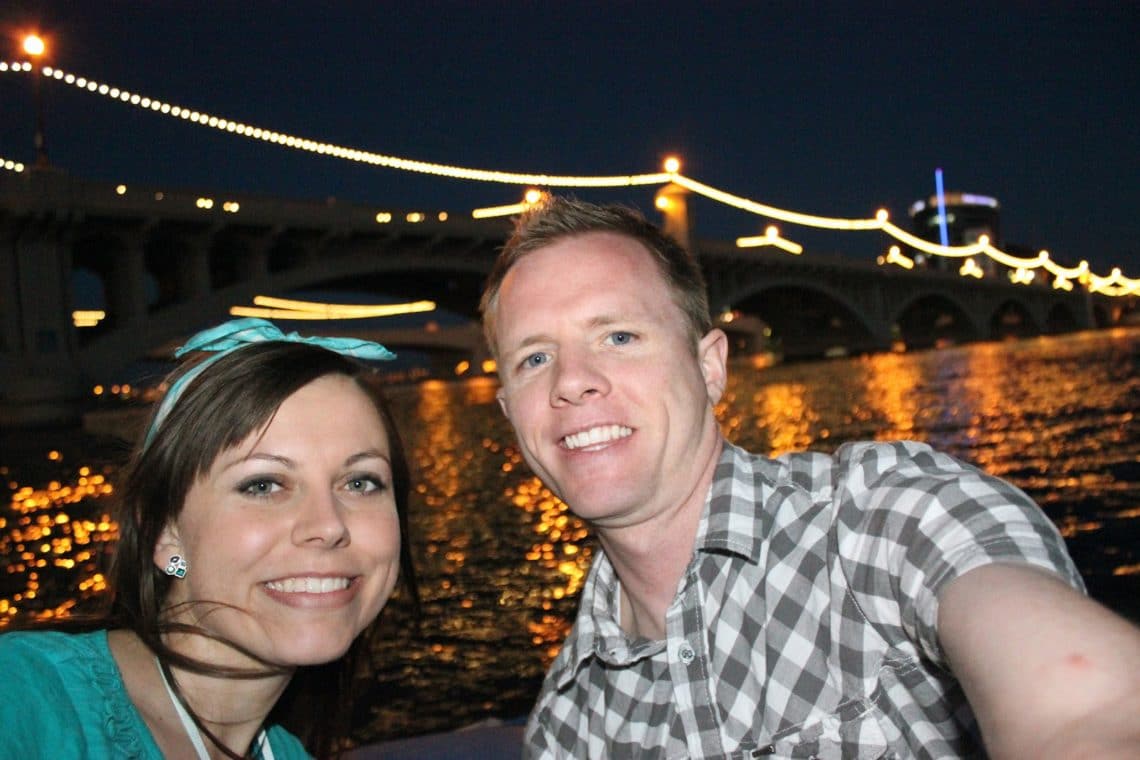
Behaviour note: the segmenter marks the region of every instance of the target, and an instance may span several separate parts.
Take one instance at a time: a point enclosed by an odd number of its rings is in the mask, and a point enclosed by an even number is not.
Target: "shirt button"
[[[688,642],[683,642],[678,650],[679,659],[686,665],[690,664],[695,658],[695,652]]]

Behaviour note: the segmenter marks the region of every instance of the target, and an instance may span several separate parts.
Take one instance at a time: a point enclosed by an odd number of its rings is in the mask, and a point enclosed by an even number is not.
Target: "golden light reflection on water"
[[[506,496],[514,506],[535,517],[533,530],[540,538],[526,554],[526,559],[556,570],[566,581],[564,585],[548,588],[544,593],[548,598],[561,599],[579,591],[589,565],[591,549],[580,545],[589,535],[584,522],[570,513],[566,504],[556,497],[535,477],[506,492]]]
[[[774,456],[808,447],[815,438],[814,428],[819,424],[819,414],[809,401],[808,390],[806,384],[793,382],[767,385],[761,387],[752,397],[753,414],[760,426],[766,431],[768,439],[768,452]]]
[[[919,413],[918,397],[914,390],[921,384],[921,376],[913,360],[899,353],[885,353],[864,357],[858,365],[864,372],[864,382],[865,392],[862,404],[854,404],[850,414],[865,422],[882,422],[874,425],[874,439],[882,441],[902,439],[922,440],[922,433],[916,430],[916,419]]]
[[[463,437],[455,424],[455,405],[449,384],[437,381],[429,381],[419,385],[418,402],[414,417],[427,423],[420,428],[413,450],[409,452],[412,467],[416,475],[414,488],[427,508],[418,523],[426,553],[443,562],[439,589],[450,594],[455,590],[452,578],[465,562],[471,536],[454,529],[456,520],[463,520],[463,505],[455,498],[461,489],[465,463],[469,464],[476,452],[463,449]]]
[[[570,513],[566,504],[551,493],[536,476],[507,490],[505,494],[510,503],[530,516],[533,530],[538,537],[524,557],[546,571],[543,576],[551,580],[539,590],[541,597],[541,608],[548,613],[528,622],[533,644],[543,650],[547,665],[557,655],[562,641],[569,631],[572,621],[559,615],[549,614],[554,602],[577,596],[589,570],[593,554],[592,547],[586,543],[590,533],[584,522]]]
[[[1101,530],[1104,526],[1103,522],[1098,520],[1083,520],[1073,515],[1064,515],[1057,523],[1058,530],[1064,538],[1070,539],[1084,533],[1091,533]]]
[[[499,385],[496,378],[489,376],[477,376],[465,381],[462,385],[464,405],[470,405],[497,404],[496,395]]]
[[[9,481],[10,499],[5,515],[0,517],[0,555],[4,560],[5,575],[0,598],[0,628],[18,614],[33,619],[46,619],[65,616],[82,600],[104,593],[108,586],[101,570],[109,550],[118,537],[118,524],[107,514],[91,507],[114,492],[113,486],[104,475],[80,466],[73,482],[53,481],[39,488]],[[54,450],[46,455],[49,461],[60,462],[61,455]],[[80,512],[92,512],[87,517],[72,516]],[[41,592],[49,600],[41,604]]]
[[[1024,375],[1013,363],[1014,354],[1000,343],[987,343],[961,354],[966,377],[956,387],[960,388],[960,403],[969,410],[964,437],[975,444],[972,462],[986,469],[997,459],[1007,459],[1010,452],[1030,450],[1037,440],[1038,431],[1031,425],[1025,424],[1026,413]]]
[[[467,621],[452,621],[456,634],[475,637],[491,634],[479,626],[508,626],[513,619],[542,655],[544,668],[570,628],[573,605],[592,558],[586,526],[530,474],[494,398],[499,386],[495,378],[475,377],[457,383],[427,382],[404,394],[415,408],[400,408],[403,395],[393,398],[412,461],[417,504],[413,504],[414,541],[423,547],[421,578],[433,587],[421,589],[428,600],[470,611]],[[489,416],[497,424],[498,434],[489,435],[485,425],[472,422]],[[516,508],[504,511],[500,505],[510,505]]]
[[[473,436],[472,408],[500,416],[495,396],[499,384],[492,378],[473,378],[460,383],[424,382],[415,389],[408,442],[414,473],[416,497],[420,504],[413,505],[414,540],[423,547],[421,583],[425,599],[471,611],[468,620],[450,622],[455,634],[474,637],[491,636],[481,626],[506,626],[513,617],[542,658],[542,668],[554,657],[571,624],[572,607],[593,557],[586,527],[529,472],[509,433],[499,436]],[[448,644],[439,643],[434,655],[448,657]],[[515,558],[508,551],[513,545],[520,548]],[[512,505],[517,509],[504,512],[499,505]]]

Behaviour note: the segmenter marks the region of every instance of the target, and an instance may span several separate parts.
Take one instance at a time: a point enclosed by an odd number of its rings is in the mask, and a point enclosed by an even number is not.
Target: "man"
[[[724,441],[713,413],[726,379],[727,336],[711,325],[703,280],[692,256],[634,212],[555,198],[522,218],[488,280],[482,303],[486,338],[500,368],[500,401],[531,469],[595,531],[601,548],[585,585],[575,626],[549,671],[526,730],[527,756],[571,758],[930,757],[1140,757],[1140,631],[1081,594],[1082,583],[1054,527],[1022,491],[918,443],[848,444],[832,455],[794,453],[774,460],[750,454]]]

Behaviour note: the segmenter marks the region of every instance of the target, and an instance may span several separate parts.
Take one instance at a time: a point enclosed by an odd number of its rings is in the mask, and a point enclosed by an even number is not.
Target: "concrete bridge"
[[[742,313],[765,321],[784,356],[795,358],[880,351],[900,343],[910,350],[967,342],[1068,332],[1110,323],[1121,317],[1106,296],[1091,297],[1084,291],[1061,292],[1046,285],[1015,285],[1000,273],[979,281],[950,271],[911,270],[814,252],[795,257],[774,249],[742,249],[729,242],[703,242],[696,245],[709,283],[710,303],[714,311]]]
[[[409,300],[430,299],[448,312],[475,320],[480,287],[510,227],[505,219],[478,220],[422,209],[395,209],[329,201],[314,202],[81,181],[48,169],[15,174],[0,172],[0,424],[33,424],[75,419],[93,383],[107,383],[140,358],[166,350],[197,329],[226,319],[231,305],[249,305],[256,294],[286,296],[300,290],[351,291]],[[911,271],[811,252],[798,256],[766,249],[740,249],[731,243],[696,240],[693,245],[709,280],[711,304],[740,351],[753,351],[773,341],[788,358],[883,350],[900,341],[910,347],[1074,330],[1112,323],[1119,315],[1105,297],[1011,284],[1002,277],[979,281],[943,272]],[[476,325],[367,329],[367,334],[396,348],[413,348],[467,358],[475,367],[486,354]],[[71,315],[76,306],[75,281],[79,273],[99,286],[108,317],[95,328],[75,328]],[[310,322],[303,329],[316,334],[322,323]]]

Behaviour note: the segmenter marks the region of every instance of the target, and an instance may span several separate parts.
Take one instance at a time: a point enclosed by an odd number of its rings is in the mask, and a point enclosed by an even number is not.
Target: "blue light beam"
[[[940,241],[942,246],[949,246],[943,182],[943,173],[941,168],[936,168],[935,173],[936,191],[939,219]]]

